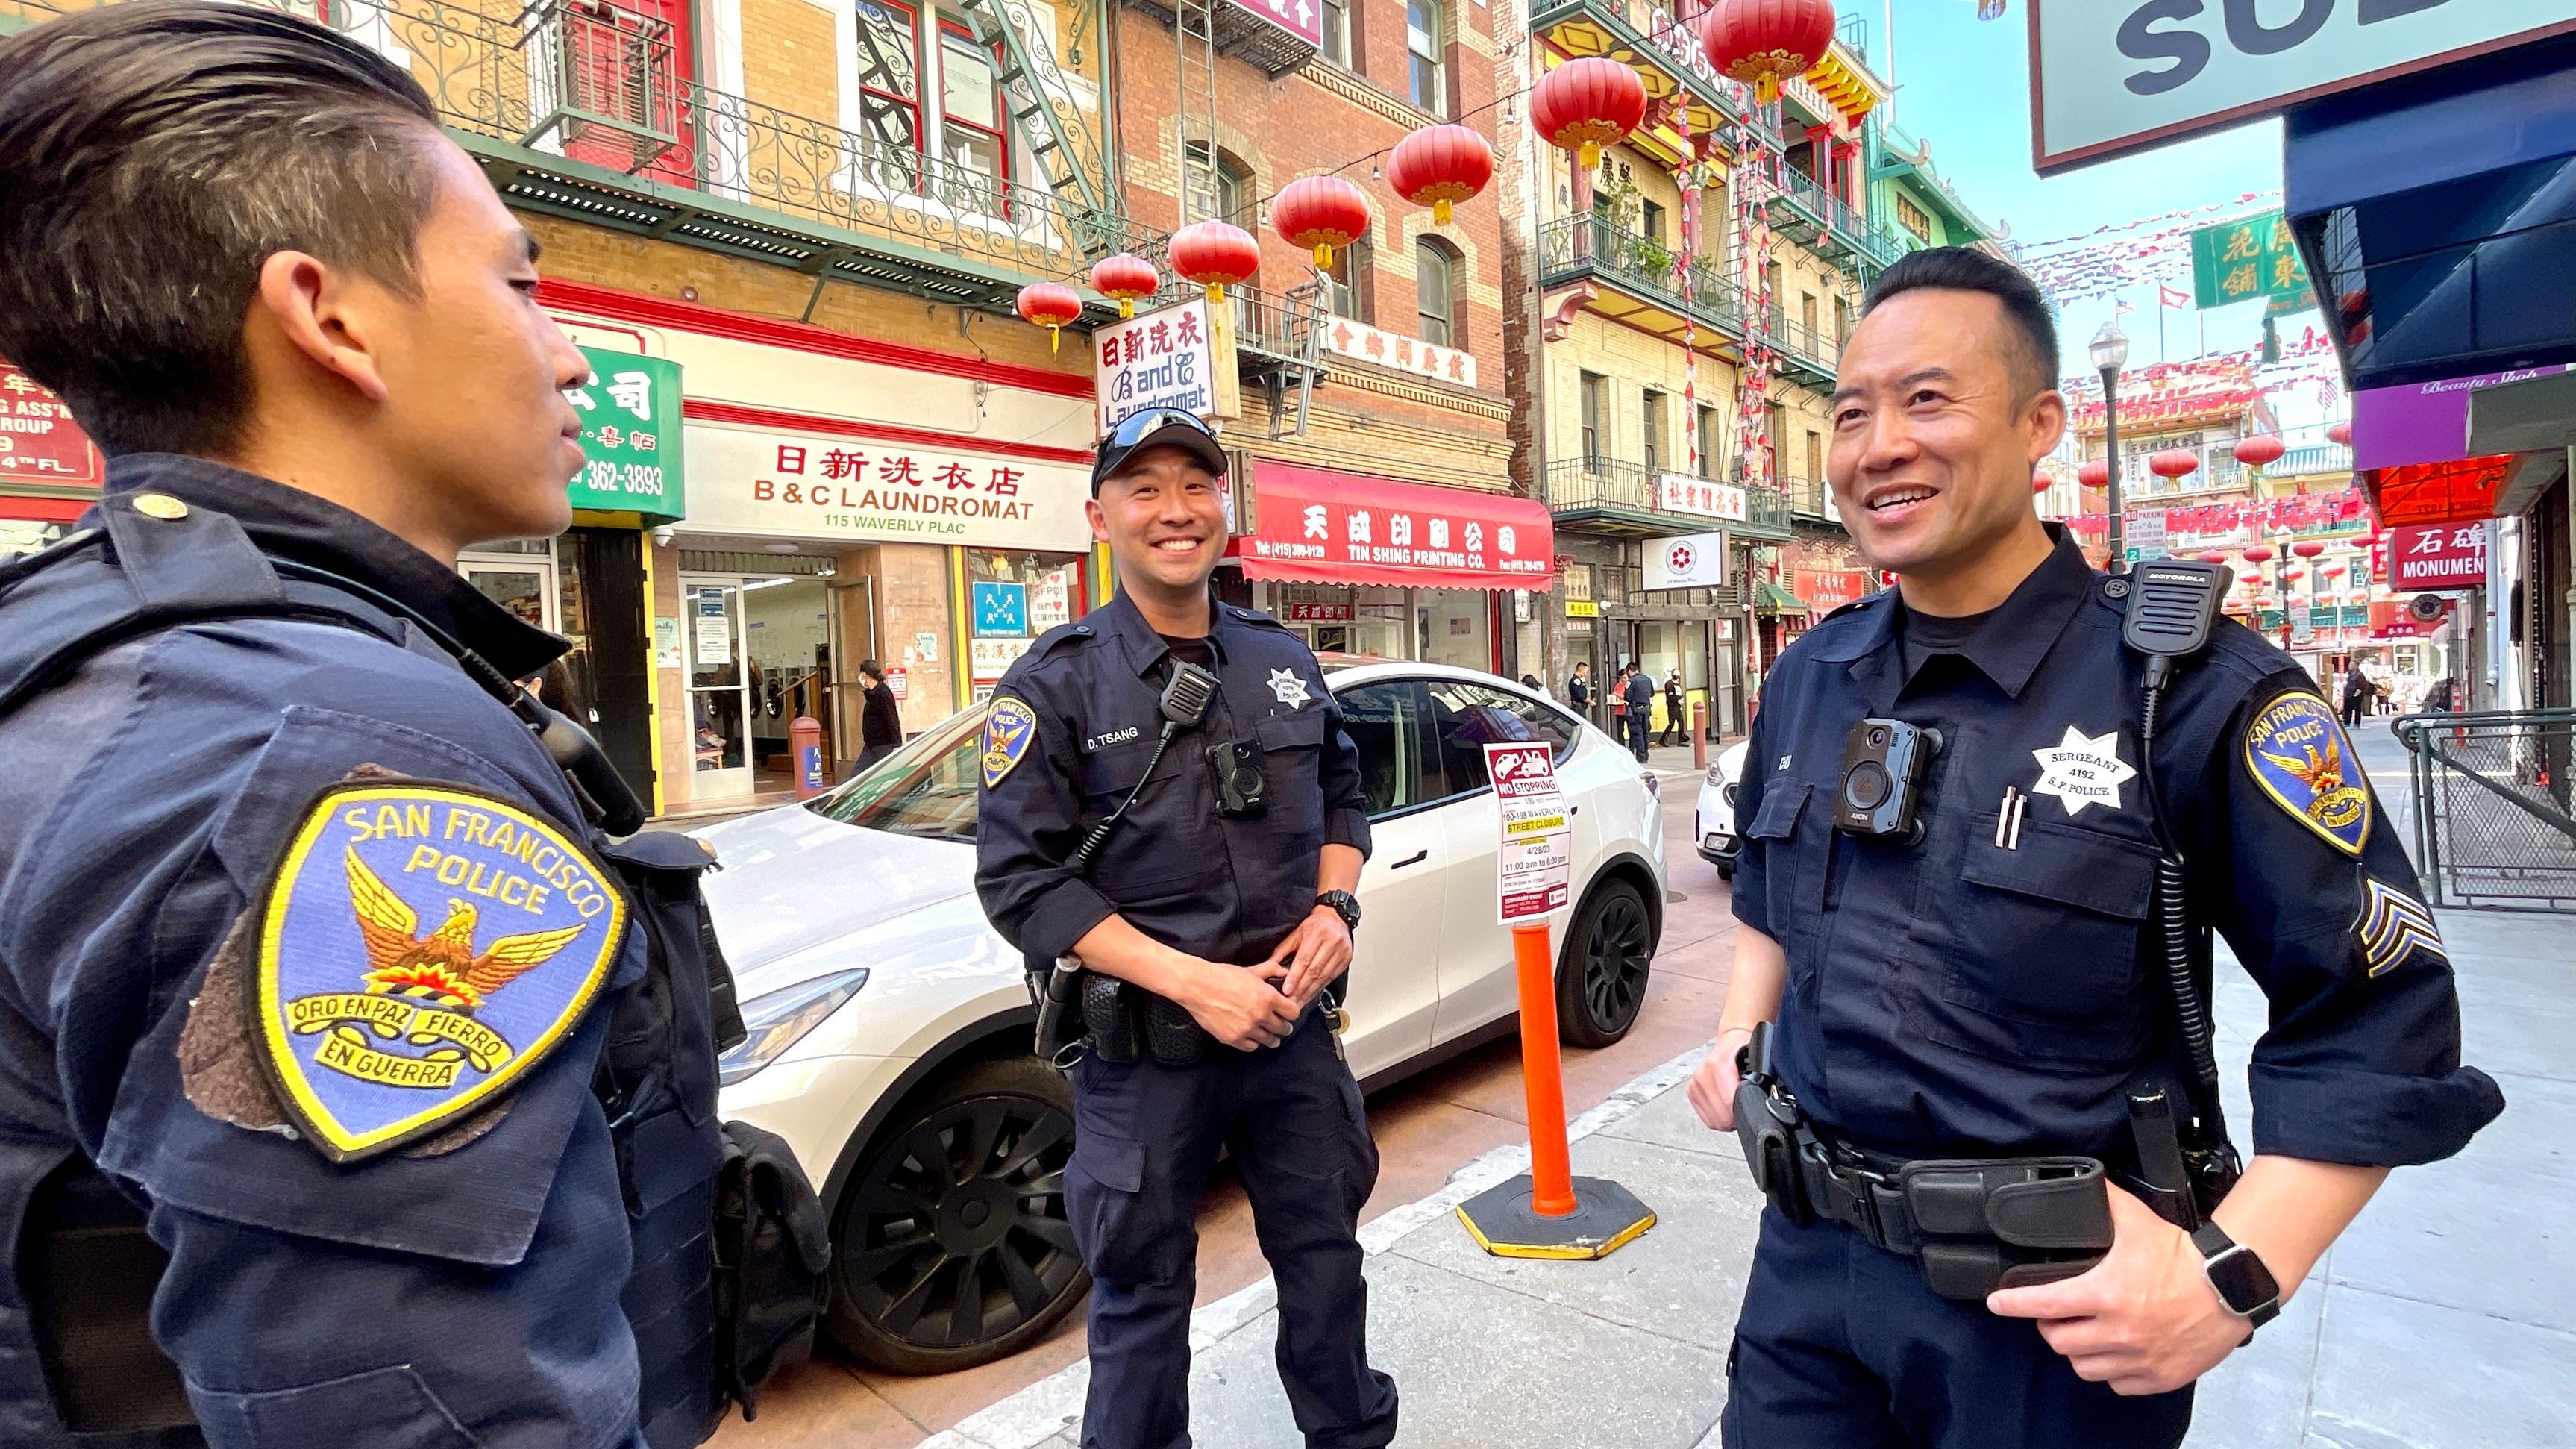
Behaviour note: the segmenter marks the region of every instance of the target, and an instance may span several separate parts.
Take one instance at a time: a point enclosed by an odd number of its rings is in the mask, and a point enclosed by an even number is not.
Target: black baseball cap
[[[1146,449],[1161,446],[1179,447],[1189,452],[1215,476],[1222,477],[1230,470],[1226,452],[1208,424],[1196,415],[1182,409],[1163,407],[1146,409],[1120,420],[1097,446],[1089,491],[1096,498],[1104,482],[1118,473],[1134,455]]]

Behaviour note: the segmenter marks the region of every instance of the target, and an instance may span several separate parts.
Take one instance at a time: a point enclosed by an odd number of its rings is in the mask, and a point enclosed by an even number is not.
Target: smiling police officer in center
[[[1877,279],[1839,364],[1827,474],[1852,538],[1897,587],[1831,614],[1784,652],[1767,681],[1741,785],[1735,964],[1716,1048],[1693,1076],[1689,1097],[1710,1128],[1742,1130],[1769,1201],[1731,1356],[1723,1441],[1730,1446],[2174,1446],[2188,1427],[2192,1386],[2274,1314],[2393,1168],[2452,1155],[2503,1106],[2493,1080],[2463,1065],[2452,970],[2407,858],[2313,678],[2251,631],[2220,618],[2197,650],[2156,660],[2123,637],[2143,590],[2199,585],[2204,621],[2225,583],[2172,563],[2106,579],[2033,507],[2033,467],[2059,444],[2067,422],[2053,322],[2027,276],[1983,253],[1947,248],[1912,252]],[[2236,1175],[2201,1031],[2214,929],[2270,1000],[2270,1024],[2252,1050],[2252,1160]],[[1865,756],[1910,741],[1926,753],[1907,830],[1879,830],[1861,805],[1892,796]]]
[[[1394,1382],[1368,1365],[1358,1216],[1379,1167],[1356,1084],[1338,1049],[1331,989],[1352,960],[1357,884],[1370,843],[1357,754],[1310,650],[1266,614],[1217,602],[1209,583],[1225,547],[1224,449],[1194,414],[1156,408],[1124,419],[1098,449],[1086,517],[1116,563],[1118,594],[1103,608],[1041,636],[997,685],[984,739],[977,887],[992,924],[1040,970],[1078,981],[1085,1041],[1072,1068],[1077,1142],[1064,1179],[1070,1223],[1094,1283],[1089,1322],[1091,1377],[1081,1442],[1089,1449],[1171,1449],[1189,1444],[1187,1394],[1198,1197],[1221,1147],[1230,1152],[1280,1289],[1279,1366],[1296,1421],[1310,1446],[1353,1449],[1390,1443],[1398,1415]]]

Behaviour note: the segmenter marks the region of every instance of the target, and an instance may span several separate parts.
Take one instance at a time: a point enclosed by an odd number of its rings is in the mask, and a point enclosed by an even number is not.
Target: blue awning
[[[2289,112],[2285,129],[2285,205],[2353,388],[2405,385],[2470,373],[2576,360],[2576,38],[2561,38],[2309,104]]]

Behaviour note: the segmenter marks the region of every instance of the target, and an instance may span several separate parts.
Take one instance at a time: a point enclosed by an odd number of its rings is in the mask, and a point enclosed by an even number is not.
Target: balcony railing
[[[1784,167],[1780,197],[1802,212],[1819,245],[1829,238],[1858,260],[1879,270],[1892,264],[1906,250],[1871,222],[1866,214],[1827,189],[1817,179],[1793,167]]]
[[[1302,287],[1283,293],[1247,284],[1228,284],[1225,304],[1233,316],[1236,346],[1251,367],[1271,359],[1285,359],[1311,366],[1317,364],[1322,319],[1326,316],[1320,290]],[[1138,305],[1141,311],[1197,300],[1205,290],[1197,283],[1166,277],[1160,291]],[[1159,262],[1163,258],[1160,249],[1151,249],[1146,254]]]
[[[1545,466],[1546,503],[1558,513],[1607,509],[1666,520],[1673,529],[1728,529],[1748,537],[1790,538],[1790,502],[1779,490],[1758,486],[1746,488],[1747,517],[1743,520],[1722,520],[1699,514],[1666,509],[1661,504],[1657,472],[1635,461],[1581,457],[1549,461]]]
[[[1831,336],[1817,329],[1789,320],[1784,309],[1776,299],[1769,311],[1769,346],[1790,361],[1829,382],[1834,377],[1838,365],[1839,343]]]
[[[701,84],[680,71],[671,24],[593,0],[542,0],[525,8],[402,0],[258,0],[280,10],[318,19],[408,66],[444,121],[474,150],[476,138],[593,167],[650,186],[605,188],[570,166],[503,190],[513,202],[796,265],[851,247],[799,231],[791,223],[813,223],[890,244],[889,253],[950,258],[1028,276],[1075,278],[1100,254],[1152,245],[1156,236],[1113,213],[1066,201],[1044,186],[1027,185]],[[755,217],[687,205],[690,194],[778,215],[788,225],[765,229]],[[42,13],[61,0],[6,0]],[[871,266],[842,263],[843,271],[872,277]]]
[[[1568,217],[1543,225],[1540,234],[1540,273],[1544,285],[1588,267],[1611,277],[1624,290],[1641,292],[1676,309],[1690,309],[1701,321],[1740,337],[1745,323],[1741,293],[1716,262],[1695,258],[1685,261],[1662,243],[1614,225],[1607,217]],[[1686,264],[1691,295],[1684,297],[1683,270]]]
[[[1821,521],[1828,519],[1829,487],[1824,480],[1783,474],[1780,479],[1780,486],[1787,499],[1790,513],[1796,518]]]

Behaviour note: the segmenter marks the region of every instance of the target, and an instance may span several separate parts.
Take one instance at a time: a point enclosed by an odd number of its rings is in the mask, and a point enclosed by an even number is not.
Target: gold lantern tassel
[[[1332,264],[1332,245],[1327,243],[1317,245],[1314,249],[1315,260],[1319,268],[1329,269]]]
[[[1050,323],[1049,327],[1050,333],[1050,352],[1054,354],[1060,352],[1060,341],[1061,325]]]
[[[1775,72],[1765,71],[1756,79],[1755,96],[1757,104],[1766,106],[1775,103],[1779,98],[1778,76]]]
[[[1587,172],[1597,170],[1600,161],[1601,145],[1598,141],[1586,140],[1580,143],[1578,154],[1580,166]]]
[[[1134,299],[1129,297],[1120,297],[1119,302],[1121,319],[1132,319],[1134,315]]]
[[[1206,300],[1215,304],[1222,304],[1224,300],[1223,283],[1209,283],[1205,289]]]
[[[1435,225],[1446,227],[1451,224],[1453,213],[1451,200],[1445,198],[1436,201],[1433,208]]]

